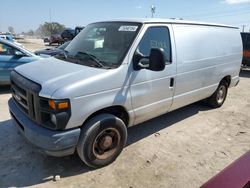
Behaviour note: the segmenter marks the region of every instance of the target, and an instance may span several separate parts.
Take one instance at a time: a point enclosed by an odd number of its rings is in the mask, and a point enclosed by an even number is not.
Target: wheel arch
[[[231,77],[232,76],[228,75],[224,77],[223,77],[220,82],[224,81],[228,84],[228,88],[230,86],[231,82]]]
[[[83,125],[95,116],[103,113],[108,113],[118,117],[119,118],[123,121],[126,126],[127,127],[128,127],[130,118],[129,115],[129,114],[125,107],[119,105],[115,105],[115,106],[106,107],[101,109],[97,111],[96,111],[87,117],[83,123]]]

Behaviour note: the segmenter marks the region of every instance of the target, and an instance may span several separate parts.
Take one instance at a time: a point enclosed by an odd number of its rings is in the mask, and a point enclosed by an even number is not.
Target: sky
[[[154,17],[161,18],[182,18],[186,20],[190,20],[210,22],[226,24],[238,26],[242,29],[243,25],[246,32],[250,30],[250,0],[177,0],[173,1],[167,0],[105,0],[91,0],[87,1],[83,0],[21,0],[6,0],[0,3],[0,31],[4,32],[7,31],[9,26],[13,27],[18,34],[23,31],[36,30],[41,23],[52,21],[58,22],[65,25],[66,27],[75,28],[75,26],[84,26],[92,22],[122,18],[130,18],[151,17],[151,7],[153,4],[156,8]]]

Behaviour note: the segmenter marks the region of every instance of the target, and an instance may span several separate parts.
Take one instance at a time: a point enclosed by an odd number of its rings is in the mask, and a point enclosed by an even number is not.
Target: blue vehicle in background
[[[8,35],[4,34],[0,34],[0,38],[7,40],[13,43],[22,48],[24,48],[22,44],[18,43],[15,39],[14,41],[14,37],[12,35],[6,34]]]
[[[4,39],[1,39],[0,37],[0,85],[6,85],[10,83],[10,72],[16,67],[23,64],[31,62],[37,60],[41,59],[43,57],[38,56],[33,53],[26,50],[17,45],[16,44]]]

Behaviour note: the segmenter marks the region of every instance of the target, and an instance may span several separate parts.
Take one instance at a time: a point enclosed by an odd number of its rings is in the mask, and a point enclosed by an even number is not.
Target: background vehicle
[[[75,37],[75,30],[73,29],[68,28],[66,29],[61,33],[61,37],[66,41],[71,40]]]
[[[12,36],[10,35],[6,35],[0,34],[0,38],[2,38],[9,41],[14,42],[14,40]]]
[[[44,37],[43,39],[44,43],[49,43],[49,37]]]
[[[10,84],[10,72],[16,67],[23,64],[31,62],[37,60],[41,59],[41,57],[37,56],[34,54],[22,48],[21,48],[13,43],[10,42],[4,39],[0,39],[0,85]]]
[[[71,41],[68,41],[63,44],[55,48],[48,48],[41,50],[40,50],[33,52],[37,55],[47,55],[52,56],[56,55],[60,53],[67,47],[70,42]]]
[[[0,34],[0,38],[7,40],[13,43],[14,43],[20,47],[24,48],[23,47],[23,45],[19,43],[14,40],[13,36],[9,35],[4,35]]]
[[[242,65],[245,66],[250,66],[250,33],[241,33],[242,40],[243,44],[243,56]]]
[[[63,43],[73,39],[84,27],[79,27],[79,26],[74,29],[68,28],[64,30],[61,34],[56,34],[49,36],[51,37],[46,37],[42,40],[44,40],[44,43],[49,43],[49,45],[56,43],[59,44],[63,44]]]
[[[55,43],[59,45],[64,43],[64,39],[62,38],[60,34],[56,34],[52,35],[48,38],[44,38],[44,43],[49,43],[49,45],[55,44]]]
[[[220,188],[218,187],[235,188],[237,187],[242,188],[249,188],[250,186],[250,151],[246,153],[238,159],[229,165],[216,175],[209,180],[203,185],[202,184],[201,188]]]
[[[76,27],[74,28],[76,29],[72,29],[68,28],[64,30],[61,34],[61,36],[65,41],[72,40],[73,40],[74,37],[79,33],[80,33],[81,30],[85,28],[83,27],[78,26]]]
[[[76,27],[75,28],[75,36],[79,33],[81,32],[82,29],[83,31],[84,27],[78,26]]]
[[[30,101],[29,97],[20,95],[18,90],[13,90],[12,97],[9,101],[9,107],[14,123],[27,139],[48,154],[56,156],[68,155],[77,151],[80,158],[88,165],[92,167],[102,167],[114,161],[121,152],[126,143],[127,135],[127,127],[138,124],[160,115],[206,98],[210,107],[217,108],[223,105],[229,88],[237,85],[239,81],[239,75],[242,57],[242,44],[239,29],[231,26],[178,20],[150,19],[135,19],[104,22],[98,22],[89,25],[76,36],[65,49],[65,53],[31,64],[18,67],[11,74],[12,83],[34,99]]]

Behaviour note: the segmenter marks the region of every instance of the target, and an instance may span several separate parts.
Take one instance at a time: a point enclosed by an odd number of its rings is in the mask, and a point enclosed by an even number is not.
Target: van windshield
[[[102,22],[91,24],[84,28],[70,43],[65,49],[64,53],[56,56],[56,58],[63,59],[63,60],[88,66],[91,66],[101,68],[114,68],[118,67],[121,63],[134,40],[137,34],[140,29],[141,25],[140,23],[118,22]]]

